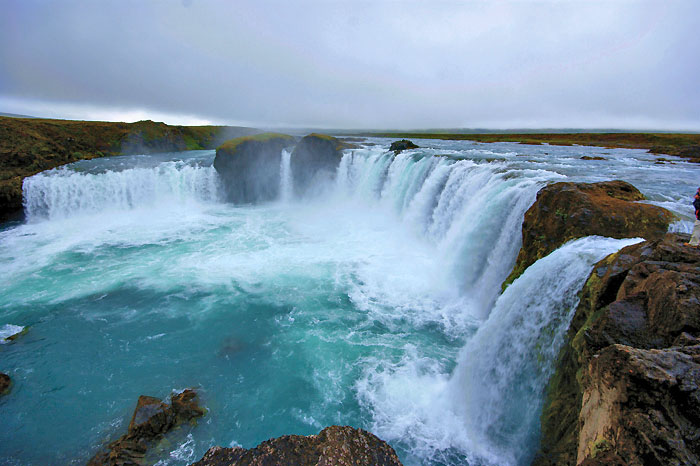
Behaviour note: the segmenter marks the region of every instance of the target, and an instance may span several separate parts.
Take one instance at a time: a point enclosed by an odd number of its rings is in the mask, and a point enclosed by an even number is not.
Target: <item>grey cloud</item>
[[[554,126],[569,127],[657,127],[663,129],[700,129],[700,40],[700,4],[694,1],[655,2],[637,1],[385,2],[332,1],[300,2],[219,2],[194,0],[181,2],[6,1],[0,25],[0,98],[39,101],[48,107],[59,102],[110,108],[145,108],[161,114],[188,114],[218,121],[247,122],[261,126],[285,125],[370,128]]]

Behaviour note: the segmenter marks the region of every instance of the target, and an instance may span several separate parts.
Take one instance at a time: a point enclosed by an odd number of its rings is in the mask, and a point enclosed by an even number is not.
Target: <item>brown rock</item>
[[[9,393],[12,382],[10,377],[6,374],[4,373],[0,373],[0,396],[5,395]]]
[[[420,147],[411,141],[406,139],[401,140],[392,142],[390,146],[390,150],[397,154],[405,150],[407,150],[419,148]]]
[[[362,466],[397,466],[401,464],[393,448],[369,432],[347,426],[332,426],[323,430],[317,435],[308,436],[288,435],[263,442],[255,448],[247,450],[239,447],[231,448],[212,447],[203,458],[191,466],[259,466],[268,465],[329,466],[353,465]]]
[[[634,202],[645,198],[634,186],[620,180],[597,183],[579,183],[561,182],[547,186],[539,191],[536,202],[529,208],[525,215],[522,228],[522,246],[517,258],[515,267],[504,283],[505,287],[522,274],[524,270],[537,260],[549,254],[569,240],[591,235],[598,235],[616,238],[642,237],[649,240],[660,239],[666,232],[670,223],[674,217],[672,213],[661,207]]]
[[[88,466],[102,466],[141,465],[149,448],[173,428],[181,423],[190,421],[204,414],[204,410],[197,405],[195,390],[187,389],[181,393],[171,396],[171,407],[155,397],[141,396],[139,398],[126,434],[108,445],[106,449],[99,452],[88,462]]]
[[[700,250],[682,245],[688,237],[669,233],[661,240],[633,245],[607,257],[596,265],[581,293],[581,300],[569,329],[568,341],[562,350],[555,373],[551,380],[542,416],[542,440],[534,465],[582,464],[700,464],[700,310]]]

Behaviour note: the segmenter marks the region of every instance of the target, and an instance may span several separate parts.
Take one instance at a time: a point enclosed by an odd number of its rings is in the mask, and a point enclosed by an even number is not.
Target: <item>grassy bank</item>
[[[488,143],[499,142],[515,142],[525,144],[579,145],[604,147],[609,148],[624,148],[645,149],[652,153],[672,155],[688,158],[695,162],[700,162],[700,134],[674,133],[521,133],[501,134],[497,133],[479,134],[402,132],[391,132],[387,133],[365,133],[364,136],[386,137],[391,138],[461,140],[465,140]]]
[[[0,117],[0,220],[8,219],[22,210],[22,182],[24,178],[45,170],[80,160],[106,156],[204,149],[214,149],[227,139],[259,132],[253,128],[218,126],[173,126],[151,121],[142,121],[133,123],[80,121]]]

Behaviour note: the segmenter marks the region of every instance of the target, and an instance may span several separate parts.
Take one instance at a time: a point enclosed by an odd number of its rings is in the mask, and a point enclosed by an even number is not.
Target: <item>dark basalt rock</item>
[[[629,246],[607,257],[596,265],[581,293],[581,300],[569,329],[566,344],[560,354],[556,371],[550,382],[542,419],[542,437],[535,465],[585,464],[589,465],[700,464],[700,303],[700,250],[683,245],[688,236],[668,234],[661,240]]]
[[[646,198],[635,187],[628,183],[618,180],[598,183],[581,183],[561,182],[549,185],[539,191],[535,202],[525,214],[522,229],[522,246],[519,252],[514,269],[504,283],[505,287],[522,274],[524,270],[536,261],[552,252],[570,240],[591,235],[597,235],[618,238],[642,237],[649,240],[660,239],[666,232],[670,223],[674,218],[672,213],[661,207],[635,202]]]
[[[330,181],[334,179],[339,164],[342,157],[342,150],[352,146],[333,137],[326,135],[313,133],[302,138],[296,146],[291,156],[290,163],[294,189],[294,193],[298,196],[303,196],[310,192],[314,187],[320,187],[324,181]]]
[[[208,450],[202,459],[190,466],[256,466],[279,465],[312,466],[350,465],[357,466],[400,466],[401,464],[393,448],[369,432],[347,426],[332,426],[322,430],[318,435],[307,436],[289,435],[265,441],[256,447],[248,450],[239,447],[231,448],[214,447]]]
[[[402,139],[404,140],[395,141],[391,143],[390,150],[397,154],[405,150],[420,148],[411,141],[406,139]]]
[[[236,203],[250,203],[274,200],[279,198],[281,151],[293,144],[294,138],[287,135],[275,133],[264,133],[258,135],[242,137],[229,140],[217,148],[214,162],[214,166],[221,178],[227,200]]]
[[[105,450],[99,452],[88,462],[88,466],[95,466],[140,465],[144,463],[144,459],[149,448],[175,427],[180,424],[193,421],[204,414],[205,410],[197,405],[195,390],[187,389],[180,393],[171,396],[171,404],[167,405],[159,399],[148,396],[140,396],[130,422],[127,432],[117,440],[109,444]]]
[[[10,376],[4,373],[0,373],[0,396],[5,395],[9,393],[12,382]]]

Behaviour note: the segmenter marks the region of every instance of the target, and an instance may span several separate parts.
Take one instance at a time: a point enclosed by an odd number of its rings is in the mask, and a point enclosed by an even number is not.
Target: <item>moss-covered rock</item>
[[[661,240],[629,246],[599,262],[595,267],[581,293],[581,299],[569,329],[566,343],[561,352],[555,373],[550,382],[543,412],[541,445],[534,465],[671,464],[697,464],[700,460],[700,438],[697,434],[700,423],[700,251],[682,244],[688,238],[675,234],[668,234]]]
[[[294,138],[288,135],[276,133],[263,133],[256,135],[236,138],[225,142],[217,148],[214,166],[221,178],[226,195],[227,201],[238,203],[250,203],[274,200],[278,198],[280,193],[280,173],[281,151],[294,143]]]
[[[312,133],[301,139],[296,146],[291,156],[290,165],[295,195],[304,196],[312,190],[321,186],[324,182],[333,180],[342,156],[342,150],[351,146],[331,136],[316,133]]]
[[[642,237],[650,240],[662,238],[674,217],[672,213],[658,206],[634,202],[645,199],[643,195],[631,184],[619,180],[595,183],[581,183],[561,182],[549,185],[539,191],[536,202],[529,208],[525,215],[522,228],[522,245],[513,270],[504,283],[504,288],[522,274],[524,270],[536,261],[552,252],[568,241],[585,236],[596,235],[618,238]]]
[[[305,436],[293,435],[284,436],[266,441],[254,448],[246,450],[240,447],[228,448],[214,447],[208,450],[202,459],[190,466],[253,466],[276,465],[312,466],[323,465],[389,466],[400,466],[401,464],[393,448],[369,432],[347,426],[332,426],[322,430],[318,435]]]

